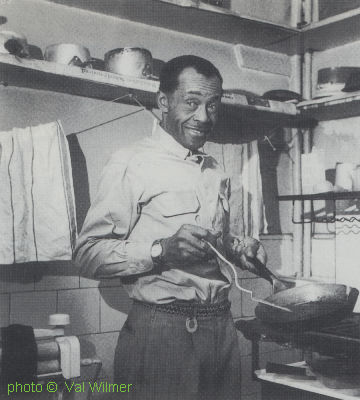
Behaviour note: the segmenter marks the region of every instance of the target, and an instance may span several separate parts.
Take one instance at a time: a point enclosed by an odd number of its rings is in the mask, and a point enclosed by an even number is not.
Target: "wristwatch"
[[[162,271],[162,262],[163,248],[161,242],[161,240],[155,240],[152,245],[151,250],[151,257],[154,265],[154,269],[159,275]]]

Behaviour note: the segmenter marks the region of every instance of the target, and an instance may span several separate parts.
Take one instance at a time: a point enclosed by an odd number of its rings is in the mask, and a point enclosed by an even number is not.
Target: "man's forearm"
[[[126,276],[140,274],[152,270],[153,266],[150,254],[151,242],[133,242],[125,240],[111,239],[93,239],[87,241],[77,249],[75,260],[77,264],[81,266],[81,274],[86,277],[99,279],[100,278],[108,278]]]

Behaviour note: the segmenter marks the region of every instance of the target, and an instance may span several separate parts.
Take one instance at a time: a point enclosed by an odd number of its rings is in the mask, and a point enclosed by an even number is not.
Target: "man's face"
[[[210,134],[217,120],[222,91],[221,82],[217,76],[207,77],[199,73],[193,68],[187,68],[182,71],[178,78],[178,87],[172,94],[166,95],[162,94],[167,100],[167,109],[165,113],[163,110],[163,128],[177,140],[181,144],[186,148],[193,151],[204,145]]]

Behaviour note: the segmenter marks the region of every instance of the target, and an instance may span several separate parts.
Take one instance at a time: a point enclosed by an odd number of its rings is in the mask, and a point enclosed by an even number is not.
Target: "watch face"
[[[151,249],[151,257],[155,258],[160,256],[162,253],[162,247],[160,243],[154,243]]]

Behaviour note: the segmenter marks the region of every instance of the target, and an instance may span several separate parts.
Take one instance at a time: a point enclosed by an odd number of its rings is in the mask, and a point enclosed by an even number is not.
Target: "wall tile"
[[[41,292],[14,293],[10,295],[10,323],[12,324],[16,323],[30,325],[36,328],[48,328],[48,318],[50,314],[56,313],[56,292],[43,291]]]
[[[87,278],[81,276],[80,279],[80,287],[86,288],[87,287],[107,287],[122,286],[120,279],[120,278],[105,279],[99,280]]]
[[[10,317],[9,307],[10,305],[10,296],[6,294],[1,294],[0,297],[0,327],[5,327],[9,325]]]
[[[89,288],[98,287],[99,285],[99,281],[97,280],[92,279],[83,277],[84,276],[80,276],[80,287],[83,288]]]
[[[79,277],[78,272],[74,265],[70,262],[66,261],[59,261],[55,262],[52,262],[45,265],[38,266],[35,270],[35,290],[54,290],[75,288],[79,288]]]
[[[127,317],[132,301],[124,289],[120,287],[112,287],[108,288],[100,288],[101,300],[100,307],[100,313],[101,331],[104,332],[110,331],[121,330],[122,327]]]
[[[0,265],[0,293],[8,292],[8,293],[24,291],[29,291],[34,290],[34,268],[36,268],[36,263],[25,263],[27,264],[5,265]]]
[[[70,332],[75,335],[89,333],[95,333],[99,332],[99,321],[100,305],[99,292],[97,288],[93,288],[89,289],[84,289],[62,290],[58,292],[58,313],[66,313],[70,315]]]

